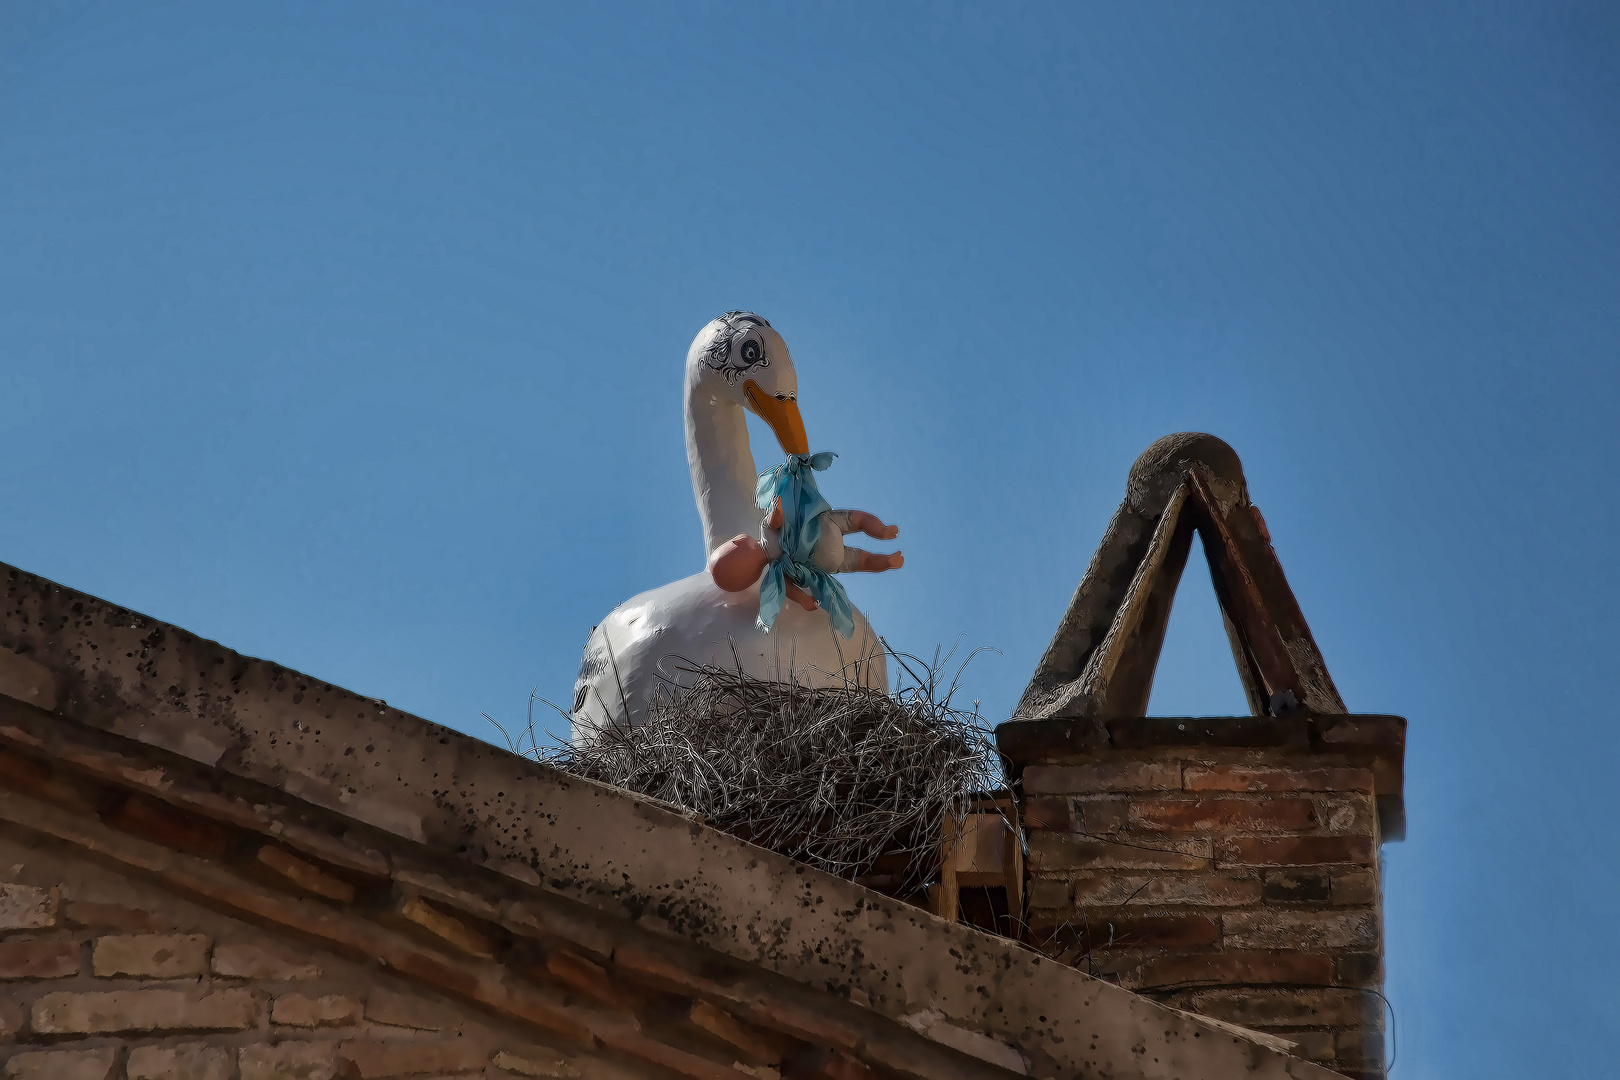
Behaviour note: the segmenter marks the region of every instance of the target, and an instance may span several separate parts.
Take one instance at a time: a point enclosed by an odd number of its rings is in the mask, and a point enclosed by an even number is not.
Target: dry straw
[[[533,722],[511,749],[554,767],[655,798],[700,815],[712,826],[821,869],[899,895],[913,895],[937,878],[944,823],[965,817],[976,794],[1001,787],[1006,781],[980,713],[953,707],[961,671],[946,685],[939,674],[949,655],[930,664],[891,651],[889,660],[901,673],[900,686],[893,695],[853,685],[814,688],[756,679],[734,668],[681,664],[637,728],[608,727],[574,744],[539,745]]]

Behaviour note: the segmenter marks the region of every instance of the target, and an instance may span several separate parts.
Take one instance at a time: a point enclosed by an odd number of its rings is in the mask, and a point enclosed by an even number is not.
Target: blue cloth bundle
[[[853,608],[842,585],[830,574],[811,562],[821,534],[821,515],[831,509],[817,488],[813,472],[827,469],[837,455],[828,451],[810,455],[789,455],[786,461],[761,474],[756,488],[756,505],[768,514],[778,498],[783,506],[780,539],[782,554],[768,565],[760,586],[759,626],[769,630],[786,600],[786,580],[790,580],[810,594],[827,613],[832,626],[847,640],[854,634]]]

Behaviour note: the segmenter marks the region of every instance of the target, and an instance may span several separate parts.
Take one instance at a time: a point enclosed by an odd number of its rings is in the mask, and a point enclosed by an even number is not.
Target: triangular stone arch
[[[1200,535],[1236,664],[1252,714],[1280,716],[1298,710],[1322,715],[1346,712],[1278,560],[1259,509],[1250,501],[1239,458],[1221,439],[1202,433],[1180,433],[1157,440],[1131,467],[1126,493],[1015,713],[1018,719],[1083,718],[1102,720],[1145,715],[1176,589],[1187,561],[1194,530]]]

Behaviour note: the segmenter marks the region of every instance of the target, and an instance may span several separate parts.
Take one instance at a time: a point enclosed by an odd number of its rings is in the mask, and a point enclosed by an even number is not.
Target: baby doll
[[[716,548],[707,565],[714,582],[725,591],[740,592],[761,581],[761,625],[770,627],[785,595],[807,610],[826,607],[835,627],[848,638],[853,630],[852,610],[842,588],[828,575],[852,572],[880,572],[904,566],[903,553],[876,554],[844,544],[844,536],[857,532],[885,541],[898,537],[898,526],[885,525],[877,516],[861,510],[832,510],[817,492],[811,471],[827,468],[833,454],[795,455],[762,476],[756,493],[762,510],[768,508],[759,539],[742,533]]]
[[[898,526],[885,526],[877,516],[861,510],[829,510],[821,514],[821,534],[812,556],[813,563],[827,573],[880,572],[904,566],[903,553],[877,554],[846,545],[843,539],[847,534],[859,532],[878,539],[889,540],[898,537]],[[783,517],[780,500],[775,501],[772,512],[762,523],[761,538],[740,534],[718,547],[709,560],[709,570],[717,584],[726,591],[742,591],[753,585],[767,565],[782,554],[780,535]],[[817,608],[815,600],[795,585],[789,585],[788,595],[808,610]]]

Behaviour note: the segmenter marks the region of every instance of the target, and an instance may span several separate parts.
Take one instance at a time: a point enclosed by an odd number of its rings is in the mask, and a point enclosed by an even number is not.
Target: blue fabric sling
[[[821,514],[832,509],[819,492],[812,472],[826,470],[837,455],[828,451],[810,455],[789,455],[786,461],[761,474],[756,488],[756,504],[768,514],[776,500],[781,499],[782,517],[780,536],[782,554],[768,565],[760,586],[759,626],[769,630],[779,614],[786,599],[786,583],[789,579],[807,592],[827,612],[832,627],[848,640],[854,634],[853,608],[842,585],[831,575],[813,564],[812,558],[821,533]]]

